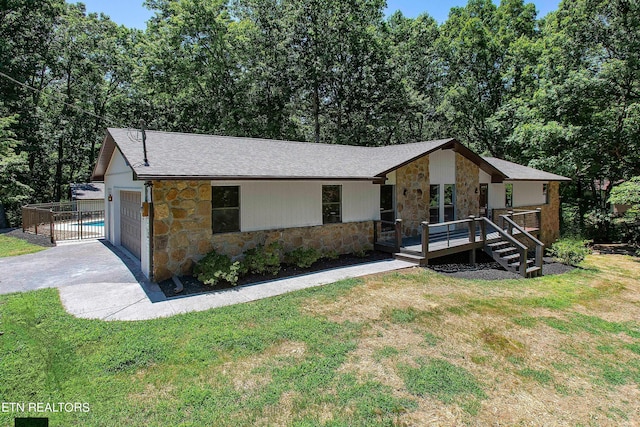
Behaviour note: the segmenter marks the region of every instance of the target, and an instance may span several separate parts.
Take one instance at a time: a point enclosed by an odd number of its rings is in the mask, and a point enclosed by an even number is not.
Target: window
[[[456,195],[455,188],[455,184],[444,184],[444,221],[446,222],[455,220],[455,199]]]
[[[548,184],[544,183],[546,184],[543,184],[543,195],[545,198],[545,204],[549,204],[549,199]]]
[[[440,185],[436,184],[434,185],[430,185],[430,193],[429,216],[429,223],[437,223],[441,221],[439,221],[440,191]]]
[[[214,233],[219,233],[240,231],[240,209],[239,186],[212,186],[212,227]]]
[[[322,185],[322,206],[323,224],[334,223],[338,223],[342,222],[341,211],[341,185]]]
[[[505,186],[505,207],[510,208],[508,207],[513,207],[513,184],[511,183],[506,183]]]
[[[394,228],[394,226],[388,223],[394,223],[396,218],[395,205],[395,185],[380,185],[380,219],[386,223],[382,224],[382,231],[388,231]]]

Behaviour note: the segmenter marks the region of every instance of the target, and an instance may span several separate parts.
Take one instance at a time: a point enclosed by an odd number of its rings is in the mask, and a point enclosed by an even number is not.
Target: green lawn
[[[55,288],[0,297],[0,395],[3,402],[88,402],[90,412],[39,414],[50,417],[52,426],[219,426],[257,425],[336,426],[425,425],[435,422],[448,425],[529,425],[630,425],[638,421],[637,402],[640,384],[639,261],[633,257],[590,256],[582,269],[560,276],[492,282],[458,280],[420,269],[350,280],[251,303],[150,321],[112,322],[77,319],[65,313]],[[0,425],[12,425],[13,417],[38,414],[0,413]]]
[[[0,257],[4,257],[15,256],[38,252],[46,248],[40,246],[34,245],[23,240],[19,239],[9,236],[0,235]]]

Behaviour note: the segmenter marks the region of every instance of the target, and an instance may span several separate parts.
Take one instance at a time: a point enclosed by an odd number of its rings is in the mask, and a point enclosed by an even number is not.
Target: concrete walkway
[[[34,254],[17,257],[0,259],[0,294],[12,292],[32,290],[47,287],[57,287],[63,305],[68,312],[76,317],[109,320],[144,320],[170,316],[181,313],[204,310],[257,300],[298,290],[323,285],[345,279],[401,269],[416,266],[412,263],[396,260],[386,260],[352,266],[238,287],[222,291],[167,299],[157,284],[151,283],[143,277],[137,263],[120,250],[104,241],[91,241],[85,243],[65,244]]]

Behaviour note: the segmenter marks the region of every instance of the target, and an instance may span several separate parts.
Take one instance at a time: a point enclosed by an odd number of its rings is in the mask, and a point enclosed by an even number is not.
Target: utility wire
[[[65,105],[78,111],[83,113],[105,121],[109,124],[114,124],[113,120],[106,117],[99,116],[89,111],[85,110],[78,106],[63,101],[59,101]],[[0,71],[0,76],[4,77],[9,80],[19,85],[31,90],[47,95],[42,89],[38,89],[21,82],[6,74]]]

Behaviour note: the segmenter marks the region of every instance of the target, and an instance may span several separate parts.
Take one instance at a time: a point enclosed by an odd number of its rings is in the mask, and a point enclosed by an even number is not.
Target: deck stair
[[[393,239],[384,241],[378,238],[377,225],[374,229],[374,242],[376,249],[393,253],[395,258],[424,266],[432,259],[460,252],[469,252],[471,263],[475,263],[475,249],[482,249],[505,269],[525,277],[536,277],[542,275],[542,260],[544,244],[531,233],[539,231],[540,210],[535,211],[526,211],[519,215],[537,214],[537,227],[527,227],[526,223],[519,225],[517,215],[510,211],[508,215],[501,215],[503,227],[500,227],[487,218],[471,216],[466,219],[434,224],[430,224],[426,221],[421,223],[422,235],[407,238],[402,236],[402,220],[398,219],[393,223],[384,224],[395,231]]]
[[[528,277],[536,277],[542,274],[542,268],[536,264],[535,258],[530,258],[528,253],[530,249],[523,244],[526,248],[519,247],[509,240],[501,236],[499,240],[486,244],[483,250],[504,268],[508,271]],[[527,264],[523,274],[521,266],[523,261]]]

